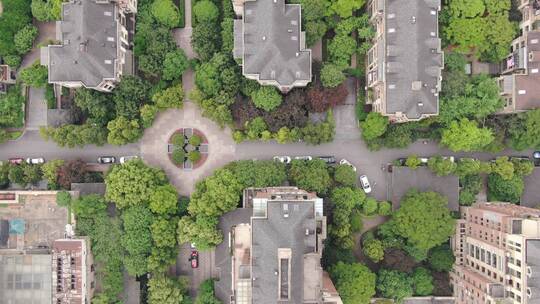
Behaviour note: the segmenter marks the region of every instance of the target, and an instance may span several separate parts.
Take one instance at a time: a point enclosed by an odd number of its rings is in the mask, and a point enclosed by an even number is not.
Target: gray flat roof
[[[439,101],[438,94],[439,89],[438,85],[443,63],[443,55],[439,53],[441,42],[438,36],[438,9],[441,0],[415,0],[411,1],[395,0],[386,0],[386,27],[385,31],[386,47],[386,113],[392,113],[401,112],[410,119],[418,119],[424,114],[438,114]]]
[[[52,258],[50,254],[30,254],[22,255],[0,254],[0,292],[2,303],[25,304],[50,304],[52,301]]]
[[[243,37],[243,44],[236,42],[236,46],[243,46],[243,74],[258,74],[260,80],[275,80],[282,86],[288,86],[299,80],[311,80],[311,51],[302,45],[301,18],[301,9],[299,4],[285,4],[284,0],[273,1],[269,0],[256,0],[254,1],[245,1],[244,6],[243,27],[235,26],[236,31],[243,29],[243,35],[235,34],[235,37]]]
[[[279,279],[275,274],[278,269],[278,248],[290,248],[292,252],[291,262],[290,296],[289,301],[279,301],[279,303],[303,303],[304,275],[304,254],[315,252],[316,238],[314,234],[306,236],[305,232],[307,228],[313,231],[317,228],[314,216],[314,203],[305,202],[268,201],[267,218],[252,218],[252,255],[253,263],[252,270],[253,280],[252,295],[253,303],[262,304],[273,304],[277,303]],[[289,217],[283,217],[283,204],[287,204]]]
[[[61,46],[49,46],[49,82],[79,81],[88,87],[97,87],[103,79],[115,77],[115,61],[117,57],[117,45],[118,33],[116,17],[117,9],[115,3],[97,3],[93,0],[72,0],[72,2],[64,3],[62,7],[62,20],[60,24]]]
[[[415,170],[408,167],[397,166],[393,166],[392,172],[389,176],[390,180],[387,184],[388,189],[387,192],[389,196],[388,199],[392,201],[393,209],[395,210],[399,208],[402,197],[411,189],[416,189],[423,192],[428,191],[432,191],[437,192],[444,196],[448,199],[448,208],[453,211],[459,211],[459,179],[456,175],[442,176],[438,176],[432,172],[428,167],[420,167]]]
[[[524,178],[524,182],[525,188],[520,201],[520,205],[528,207],[535,208],[540,204],[540,191],[538,190],[540,186],[540,168],[535,167],[532,173]]]

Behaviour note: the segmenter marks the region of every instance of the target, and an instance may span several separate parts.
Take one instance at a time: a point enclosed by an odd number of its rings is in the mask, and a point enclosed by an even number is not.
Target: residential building
[[[243,19],[234,19],[234,46],[233,55],[242,67],[242,74],[247,78],[256,80],[262,85],[274,86],[283,92],[287,92],[295,87],[305,87],[312,79],[312,69],[311,65],[312,59],[311,50],[306,48],[305,41],[305,33],[301,29],[301,6],[297,4],[286,4],[284,0],[258,0],[242,1],[234,0],[233,4],[236,12],[242,12],[237,16]]]
[[[133,39],[137,1],[133,0],[71,0],[62,4],[62,20],[57,22],[57,39],[60,45],[50,45],[41,49],[41,64],[48,66],[48,82],[71,88],[84,87],[104,92],[110,92],[120,80],[121,76],[133,73]]]
[[[215,286],[217,297],[224,303],[231,304],[316,303],[341,304],[342,302],[328,274],[323,271],[320,263],[324,240],[326,236],[326,218],[323,214],[323,200],[314,194],[292,187],[279,187],[258,189],[251,188],[244,191],[244,206],[223,216],[220,221],[219,227],[225,236],[225,241],[216,248],[216,265],[218,276]]]
[[[540,0],[520,0],[518,9],[521,11],[523,18],[520,24],[520,29],[521,35],[512,42],[511,49],[511,53],[503,61],[500,68],[501,74],[498,80],[501,95],[505,101],[505,106],[500,112],[501,114],[521,112],[533,109],[540,107],[540,89],[537,85],[540,81]]]
[[[60,239],[54,241],[52,251],[52,284],[53,304],[83,304],[90,303],[93,294],[94,286],[94,273],[92,270],[92,260],[90,252],[89,243],[87,239],[82,238],[80,239]]]
[[[368,5],[368,12],[370,16],[370,20],[376,30],[372,48],[368,51],[366,74],[367,103],[372,105],[372,110],[388,117],[391,122],[399,122],[416,121],[439,114],[439,94],[441,87],[443,62],[444,62],[438,26],[438,16],[440,9],[440,0],[369,0]]]
[[[535,304],[540,303],[540,210],[530,208],[507,203],[478,203],[468,207],[462,207],[462,219],[458,220],[455,234],[452,238],[451,243],[456,258],[456,262],[450,276],[457,304],[478,304],[482,303],[491,304]]]

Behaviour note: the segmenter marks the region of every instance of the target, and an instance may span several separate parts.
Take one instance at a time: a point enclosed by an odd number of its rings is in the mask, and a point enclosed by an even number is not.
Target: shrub
[[[253,93],[252,96],[253,101],[256,106],[266,111],[271,111],[278,107],[282,102],[282,97],[280,93],[273,87],[269,86],[263,86]]]
[[[183,134],[180,134],[178,133],[174,135],[173,136],[171,139],[172,144],[178,147],[182,147],[184,145],[185,139]]]
[[[64,207],[68,207],[71,203],[71,196],[69,192],[65,191],[61,191],[56,194],[56,201],[57,205]]]
[[[410,155],[406,160],[406,166],[411,168],[412,169],[416,169],[421,163],[420,159],[415,155]]]
[[[379,202],[378,210],[378,214],[382,216],[387,216],[391,214],[392,210],[392,204],[387,201],[383,201]]]
[[[337,86],[344,82],[346,78],[342,71],[342,69],[338,66],[334,64],[326,64],[322,67],[320,76],[323,86],[332,88]]]
[[[194,5],[193,10],[197,23],[198,22],[204,23],[213,22],[217,20],[219,16],[219,11],[217,6],[212,2],[208,0],[201,0],[203,1],[199,1]]]
[[[26,53],[32,49],[33,43],[38,34],[38,30],[34,25],[29,24],[16,33],[14,37],[14,43],[17,50],[21,55]]]
[[[155,0],[151,8],[151,12],[158,22],[170,28],[174,28],[174,27],[178,26],[181,18],[179,10],[174,3],[170,0]]]
[[[370,239],[372,240],[367,240],[363,242],[363,247],[362,249],[364,254],[368,257],[374,262],[377,263],[384,259],[384,250],[383,245],[381,241],[377,239]]]
[[[197,135],[194,135],[189,138],[189,144],[196,147],[201,145],[202,141],[202,139],[201,137]]]
[[[177,149],[173,151],[172,156],[172,160],[175,165],[182,165],[185,160],[185,153],[183,149]]]
[[[187,156],[188,159],[193,163],[195,163],[201,159],[201,155],[199,151],[190,151]]]
[[[354,233],[360,232],[361,231],[363,227],[362,218],[360,212],[359,212],[355,210],[351,214],[350,219],[351,231]]]
[[[376,200],[376,199],[370,197],[368,198],[367,198],[362,207],[362,211],[364,214],[364,215],[368,216],[372,215],[376,213],[378,208],[378,204]]]

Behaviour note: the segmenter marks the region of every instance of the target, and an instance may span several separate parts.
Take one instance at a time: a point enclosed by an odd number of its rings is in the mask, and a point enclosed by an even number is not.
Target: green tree
[[[88,122],[97,124],[100,126],[105,126],[110,120],[114,119],[115,114],[114,105],[111,94],[108,94],[89,89],[84,88],[76,89],[75,100],[75,104],[89,116]]]
[[[334,64],[340,67],[344,68],[349,66],[352,54],[356,51],[357,45],[356,40],[349,35],[337,35],[332,39],[328,45],[327,50],[328,48],[329,61]],[[338,0],[337,2],[342,1]],[[346,0],[344,1],[350,1]]]
[[[282,97],[280,93],[273,87],[269,86],[262,86],[252,94],[253,103],[258,107],[266,111],[271,111],[278,107],[282,102]]]
[[[138,120],[129,120],[123,116],[119,116],[119,117],[111,121],[107,124],[107,128],[109,131],[107,138],[108,143],[116,145],[122,145],[133,142],[137,141],[142,135],[142,131],[139,124]]]
[[[170,28],[173,28],[178,26],[180,22],[181,16],[178,7],[170,0],[154,0],[154,1],[151,7],[151,12],[158,22]]]
[[[220,169],[215,171],[213,175],[197,183],[194,191],[191,196],[191,200],[188,208],[191,215],[196,215],[219,216],[236,208],[240,200],[240,194],[242,190],[242,186],[234,174],[230,169]]]
[[[333,217],[333,225],[330,227],[329,232],[336,241],[336,245],[344,249],[349,249],[354,246],[354,242],[352,239],[353,227],[351,218],[355,215],[353,211],[361,206],[366,197],[364,192],[360,189],[345,187],[335,188],[331,194],[331,200],[334,204]]]
[[[540,147],[540,109],[537,109],[528,111],[523,115],[521,116],[519,122],[511,126],[509,131],[510,135],[510,142],[513,149],[519,150],[523,150],[527,148],[535,148]]]
[[[336,87],[345,81],[346,78],[342,71],[340,67],[336,65],[331,63],[326,63],[328,64],[324,64],[322,68],[320,73],[321,81],[324,87]]]
[[[359,9],[365,4],[365,0],[338,0],[336,1],[332,1],[330,7],[331,11],[339,16],[339,17],[344,18],[351,17],[353,14],[353,12]]]
[[[421,267],[417,267],[412,274],[412,278],[414,290],[414,294],[420,296],[424,296],[431,295],[434,289],[433,282],[433,278],[429,270],[425,268]]]
[[[523,160],[513,159],[512,162],[514,166],[514,174],[518,175],[519,176],[527,176],[531,174],[533,172],[534,168],[534,163],[528,160]]]
[[[254,187],[258,188],[263,187],[274,187],[283,185],[287,178],[286,169],[285,164],[272,161],[262,161],[244,160],[242,161],[234,162],[229,165],[234,175],[243,188]]]
[[[38,182],[42,180],[42,176],[41,167],[40,165],[31,165],[27,164],[29,165],[23,165],[24,179],[25,183],[28,184],[34,185],[38,183]]]
[[[172,86],[156,93],[152,96],[152,100],[158,108],[158,109],[162,110],[170,108],[178,108],[178,109],[182,108],[184,99],[184,92],[181,84],[177,84],[179,85]]]
[[[314,191],[323,195],[327,193],[331,185],[331,179],[325,162],[321,160],[303,161],[305,160],[293,160],[289,172],[289,180],[295,185],[302,189],[309,191]]]
[[[211,23],[217,21],[219,14],[219,10],[217,6],[212,2],[208,0],[201,0],[196,3],[193,8],[193,12],[197,22],[206,23]]]
[[[195,147],[196,147],[200,146],[202,142],[202,138],[200,136],[196,135],[192,135],[189,139],[189,144]]]
[[[48,79],[48,72],[47,67],[40,65],[39,61],[37,61],[30,66],[20,71],[19,78],[22,82],[28,86],[39,88],[45,87],[47,83]]]
[[[362,211],[364,215],[369,216],[374,215],[377,211],[378,205],[377,200],[371,197],[368,197],[362,206]]]
[[[145,104],[150,103],[149,93],[151,86],[147,81],[135,76],[123,76],[122,80],[113,92],[113,98],[115,105],[116,113],[117,117],[122,116],[130,120],[137,119],[140,112],[140,107]]]
[[[175,279],[171,278],[164,274],[154,274],[148,281],[148,304],[182,304],[183,302],[185,290],[185,286],[183,286]]]
[[[62,0],[46,0],[48,1],[40,0],[32,0],[31,7],[31,11],[33,16],[39,21],[47,21],[60,20],[61,14]]]
[[[500,174],[493,173],[488,176],[488,201],[496,201],[517,203],[519,202],[524,189],[524,185],[523,178],[519,176],[515,175],[510,179],[504,179]]]
[[[383,260],[384,256],[384,249],[383,245],[381,241],[377,239],[372,239],[364,242],[362,247],[363,253],[375,263],[377,263]]]
[[[203,251],[214,247],[223,242],[223,236],[219,230],[216,227],[219,221],[218,218],[200,215],[195,218],[185,216],[180,219],[177,232],[179,244],[190,242],[195,243],[198,249]]]
[[[188,151],[187,157],[190,162],[194,163],[198,162],[201,158],[201,153],[198,151],[194,150],[189,152]]]
[[[431,268],[436,271],[443,272],[449,272],[452,268],[455,261],[455,258],[452,251],[448,245],[444,244],[436,247],[430,250],[428,257],[428,262]]]
[[[478,128],[476,121],[469,121],[466,117],[457,122],[455,121],[451,122],[449,127],[442,132],[441,144],[448,147],[451,151],[471,151],[480,150],[489,144],[494,140],[494,137],[491,130],[486,128]]]
[[[148,207],[141,205],[137,205],[126,208],[122,214],[124,233],[122,236],[121,242],[128,254],[125,258],[125,265],[127,260],[129,261],[126,266],[126,269],[130,275],[141,275],[147,272],[146,258],[150,254],[152,247],[152,235],[150,229],[153,222],[153,215]]]
[[[457,165],[456,172],[458,176],[462,177],[468,175],[472,175],[479,174],[481,171],[481,164],[478,160],[470,158],[461,158],[458,163]]]
[[[510,161],[508,156],[500,156],[502,157],[497,157],[495,161],[491,163],[492,173],[498,174],[503,180],[511,180],[514,176],[514,163]]]
[[[381,269],[378,274],[377,284],[377,288],[381,295],[387,298],[391,298],[395,300],[399,303],[405,298],[413,295],[413,288],[412,283],[409,279],[406,273],[394,270]]]
[[[155,105],[154,105],[147,104],[142,106],[140,110],[140,114],[142,126],[144,128],[148,128],[152,125],[155,118],[159,111],[159,108]]]
[[[412,169],[415,169],[419,167],[422,163],[419,157],[418,156],[413,154],[414,155],[409,155],[406,160],[405,163],[406,166]]]
[[[11,165],[5,164],[0,164],[0,189],[3,189],[8,187],[10,182],[9,176],[10,166]]]
[[[8,175],[9,180],[11,183],[23,186],[23,187],[26,186],[25,178],[24,174],[23,167],[22,165],[10,165],[10,167]]]
[[[370,271],[367,267],[359,263],[346,264],[342,262],[338,262],[336,265],[330,268],[330,274],[344,304],[369,304],[371,297],[375,295],[375,287],[376,275]]]
[[[73,211],[78,218],[91,218],[96,217],[99,215],[105,215],[107,207],[107,203],[103,197],[95,194],[91,194],[93,195],[88,195],[82,196],[72,202]]]
[[[177,149],[176,149],[172,152],[172,156],[171,157],[174,164],[179,166],[184,164],[183,163],[185,162],[186,158],[186,154],[184,150],[180,148]]]
[[[165,184],[166,180],[165,174],[162,170],[146,166],[141,160],[134,160],[119,166],[114,166],[105,178],[106,188],[107,190],[105,196],[107,200],[113,202],[121,209],[130,206],[136,206],[149,201],[151,195],[156,187]]]
[[[134,40],[134,51],[137,56],[138,62],[137,67],[145,76],[156,77],[160,77],[163,71],[165,58],[168,53],[177,49],[177,47],[173,39],[171,31],[168,27],[159,25],[154,22],[149,22],[142,18],[138,18],[137,22]],[[161,0],[167,5],[170,0]],[[124,77],[121,83],[125,81]]]
[[[149,199],[149,204],[150,210],[154,213],[162,215],[169,215],[176,214],[178,208],[177,204],[178,198],[178,194],[175,188],[170,184],[166,184],[161,186],[156,187]]]
[[[38,34],[38,29],[31,24],[29,24],[17,32],[14,37],[14,43],[19,53],[19,54],[23,55],[30,51],[36,38]]]
[[[195,304],[223,304],[220,300],[215,297],[214,292],[214,282],[211,278],[202,282],[199,287],[198,294],[198,295],[195,301]]]
[[[71,195],[69,192],[65,191],[61,191],[56,194],[56,201],[57,205],[63,207],[67,207],[71,205],[72,200]]]
[[[189,67],[189,62],[187,58],[183,49],[177,49],[167,53],[163,62],[163,79],[168,80],[176,80],[181,79],[182,75]]]
[[[378,214],[382,216],[387,216],[391,214],[392,212],[392,206],[390,202],[386,201],[382,201],[380,202],[379,203],[378,210]]]
[[[356,184],[356,180],[357,176],[356,173],[351,166],[345,164],[343,165],[339,165],[335,167],[334,174],[334,180],[339,184],[343,186],[354,187]]]
[[[25,103],[25,99],[22,95],[20,86],[16,85],[9,88],[7,94],[1,94],[0,99],[0,127],[23,127],[23,119],[24,115],[23,110],[23,104]]]
[[[400,207],[395,213],[392,219],[396,233],[404,238],[413,246],[426,251],[448,240],[453,233],[455,220],[452,218],[447,206],[448,202],[446,198],[435,192],[424,192],[410,191],[402,198]]]
[[[158,218],[152,223],[151,228],[151,233],[155,246],[162,248],[165,247],[169,247],[174,248],[177,244],[176,233],[177,223],[177,219],[175,221],[164,218]]]
[[[387,118],[376,112],[370,112],[367,117],[365,121],[360,124],[362,131],[362,135],[365,140],[371,140],[381,136],[385,133],[389,124],[388,118]]]
[[[457,166],[457,164],[449,158],[444,158],[440,156],[435,156],[437,157],[431,157],[428,161],[428,167],[438,176],[446,176],[452,174],[456,170]]]

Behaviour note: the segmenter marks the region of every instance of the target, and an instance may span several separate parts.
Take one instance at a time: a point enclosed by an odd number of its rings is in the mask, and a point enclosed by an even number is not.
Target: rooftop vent
[[[263,36],[262,39],[264,42],[266,40],[266,36]]]
[[[526,90],[519,90],[518,93],[520,95],[525,95],[526,94]]]
[[[288,29],[287,31],[288,33],[292,33],[294,31],[292,29]]]
[[[114,37],[109,37],[111,36],[107,37],[107,41],[114,42],[115,41]]]
[[[420,81],[413,81],[412,84],[411,89],[414,91],[418,91],[422,89],[422,82]]]
[[[417,17],[413,16],[411,18],[411,23],[414,24],[416,23],[416,18]]]
[[[389,28],[388,33],[395,33],[396,31],[396,29],[394,28]]]
[[[296,20],[291,20],[291,25],[295,25],[294,26],[298,25],[298,21]]]
[[[423,107],[424,104],[422,102],[418,102],[418,106],[421,107]]]
[[[104,14],[106,16],[112,16],[112,12],[110,11],[105,11]]]
[[[292,35],[291,40],[296,41],[298,40],[298,37],[297,36],[293,36]]]
[[[389,19],[393,19],[397,16],[396,15],[395,13],[392,13],[388,14],[387,18]]]
[[[539,40],[540,39],[531,39],[530,43],[533,44],[538,44]]]
[[[109,65],[112,64],[112,60],[104,60],[104,63]]]
[[[437,11],[432,9],[430,12],[431,15],[436,15],[437,13]]]

